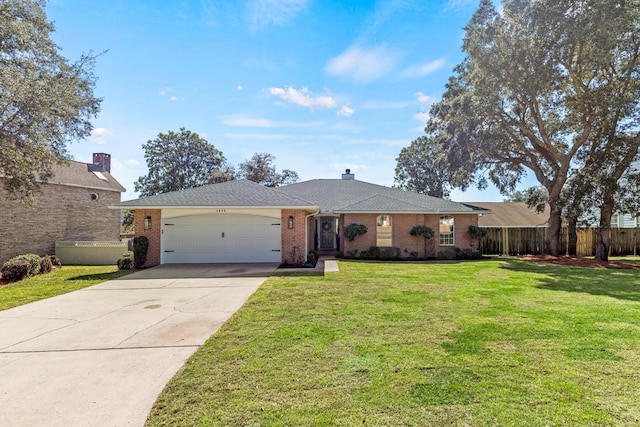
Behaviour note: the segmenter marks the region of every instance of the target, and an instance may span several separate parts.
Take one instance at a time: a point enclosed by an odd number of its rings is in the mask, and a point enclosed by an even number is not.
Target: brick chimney
[[[345,180],[354,180],[355,178],[355,174],[351,174],[351,170],[350,169],[346,169],[346,173],[342,174],[342,179]]]
[[[110,154],[102,153],[93,153],[93,165],[100,167],[104,171],[110,173],[111,160],[111,156]]]

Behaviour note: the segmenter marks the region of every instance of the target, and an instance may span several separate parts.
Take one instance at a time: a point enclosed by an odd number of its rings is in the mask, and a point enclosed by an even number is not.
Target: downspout
[[[308,228],[308,223],[307,221],[309,217],[317,215],[319,212],[320,214],[320,208],[318,207],[317,211],[306,216],[305,217],[305,257],[308,250],[308,231],[307,226]]]

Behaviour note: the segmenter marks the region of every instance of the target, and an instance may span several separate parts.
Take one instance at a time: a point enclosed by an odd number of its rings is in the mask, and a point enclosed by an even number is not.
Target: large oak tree
[[[67,144],[89,136],[92,129],[91,119],[99,112],[101,100],[93,95],[95,83],[94,68],[96,55],[90,54],[84,55],[76,62],[69,62],[60,52],[60,48],[50,39],[55,26],[48,21],[44,10],[46,0],[2,0],[0,4],[0,176],[6,177],[5,186],[11,196],[28,200],[37,195],[37,181],[51,178],[53,165],[64,162],[67,157]]]
[[[547,191],[550,210],[548,249],[554,256],[559,254],[563,190],[570,176],[586,168],[594,175],[603,178],[598,184],[606,194],[606,177],[620,177],[638,152],[640,116],[639,102],[640,96],[640,0],[505,0],[500,14],[489,0],[483,0],[467,27],[463,47],[466,57],[456,68],[442,100],[433,105],[427,131],[441,156],[439,165],[457,171],[455,186],[463,188],[473,184],[483,187],[488,177],[503,192],[511,191],[526,172],[530,172]],[[602,225],[607,228],[610,218],[611,196],[604,196],[601,208]]]

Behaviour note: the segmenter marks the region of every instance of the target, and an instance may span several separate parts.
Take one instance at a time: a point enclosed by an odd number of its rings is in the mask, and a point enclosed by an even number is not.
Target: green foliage
[[[482,0],[479,8],[467,26],[463,46],[466,57],[456,68],[441,101],[432,106],[427,127],[431,151],[437,154],[440,163],[457,172],[452,185],[462,188],[474,184],[483,189],[489,179],[503,192],[511,191],[527,171],[537,178],[548,194],[550,211],[549,246],[554,255],[559,255],[560,219],[565,185],[572,174],[590,178],[576,180],[592,186],[600,194],[599,203],[611,205],[616,198],[611,196],[621,175],[636,155],[640,145],[638,100],[640,96],[640,46],[636,40],[640,28],[640,8],[637,1],[613,0],[594,0],[579,6],[572,0],[530,0],[505,2],[498,12],[490,0]]]
[[[129,209],[123,211],[122,223],[124,230],[125,233],[133,233],[135,232],[134,225],[135,214],[135,210]]]
[[[42,257],[40,261],[40,273],[42,274],[46,274],[51,272],[53,268],[53,265],[51,261],[51,259],[48,255],[43,257]]]
[[[431,141],[430,137],[423,136],[411,142],[409,146],[402,149],[396,161],[395,177],[394,180],[398,188],[428,195],[440,198],[449,198],[451,186],[454,181],[455,170],[443,161],[445,158],[439,155],[435,150],[439,147]]]
[[[318,260],[318,257],[317,252],[313,251],[309,251],[309,252],[307,255],[307,263],[311,264],[314,266],[315,266]]]
[[[36,254],[22,254],[24,255],[19,255],[11,259],[14,260],[25,260],[30,263],[31,268],[29,275],[35,275],[40,273],[40,269],[41,257]]]
[[[31,275],[32,267],[31,263],[25,259],[18,259],[14,258],[4,263],[0,271],[3,280],[9,282],[13,282],[21,280],[30,276]]]
[[[423,225],[415,225],[410,231],[411,236],[419,236],[423,238],[424,244],[424,258],[427,259],[428,247],[428,241],[434,237],[434,230],[427,226]]]
[[[343,228],[343,232],[344,236],[350,241],[352,241],[358,236],[366,234],[368,230],[365,225],[352,223]]]
[[[400,258],[400,249],[395,247],[384,247],[372,246],[367,250],[361,251],[359,257],[360,259],[373,260],[384,260],[382,261],[396,260]]]
[[[148,175],[139,177],[134,184],[135,190],[142,196],[148,196],[172,191],[176,191],[234,179],[234,172],[232,167],[226,164],[226,160],[222,153],[197,134],[180,127],[179,132],[168,131],[167,133],[159,133],[156,139],[147,141],[147,143],[142,145],[145,155],[144,155],[148,168]]]
[[[134,256],[133,252],[128,252],[124,254],[117,261],[117,266],[119,270],[130,270],[135,268]]]
[[[480,227],[473,225],[469,225],[467,232],[471,237],[471,238],[475,240],[479,240],[483,238],[487,235],[487,230],[481,227]]]
[[[237,170],[237,178],[244,179],[269,187],[276,187],[297,182],[299,178],[298,174],[294,171],[286,169],[278,173],[274,164],[276,158],[272,154],[266,153],[255,153],[250,159],[238,165]]]
[[[413,236],[419,236],[424,238],[425,239],[429,239],[433,238],[434,234],[434,230],[427,226],[423,225],[416,225],[410,230],[410,234]]]
[[[436,257],[436,259],[441,260],[455,260],[456,258],[456,250],[453,248],[448,248],[437,252]]]
[[[0,4],[0,175],[6,176],[5,185],[11,197],[21,198],[27,203],[34,202],[38,190],[37,179],[47,180],[53,176],[52,166],[65,161],[67,144],[88,137],[92,131],[91,119],[98,115],[101,99],[94,96],[93,91],[95,86],[94,65],[97,56],[91,53],[82,55],[77,62],[70,62],[61,53],[62,49],[54,43],[51,36],[55,29],[53,24],[47,21],[45,6],[46,2],[42,0],[3,0]]]
[[[133,249],[134,263],[136,268],[143,268],[146,262],[149,243],[148,237],[144,236],[138,236],[133,238]]]
[[[49,258],[53,267],[56,268],[58,268],[62,266],[61,261],[59,257],[55,255],[48,255]]]

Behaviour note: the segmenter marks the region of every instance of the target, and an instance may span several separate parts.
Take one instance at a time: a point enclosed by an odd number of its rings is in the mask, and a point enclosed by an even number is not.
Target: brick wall
[[[424,257],[424,238],[410,235],[411,229],[417,225],[425,225],[434,230],[434,238],[427,242],[427,257],[435,257],[437,252],[448,249],[453,246],[440,246],[438,232],[440,215],[426,214],[393,214],[391,215],[393,229],[392,234],[393,247],[399,248],[401,258],[410,257],[413,252],[417,252],[419,257]],[[376,221],[378,214],[343,214],[341,218],[341,233],[345,226],[353,223],[365,225],[368,230],[366,234],[356,237],[351,243],[341,234],[342,250],[346,255],[349,251],[362,251],[376,245]],[[469,215],[455,215],[454,234],[455,247],[463,249],[468,248],[475,248],[467,231],[469,225],[478,225],[478,216],[474,214]]]
[[[281,258],[283,263],[286,262],[292,264],[298,263],[300,259],[305,263],[308,250],[305,247],[305,217],[309,214],[304,210],[283,210],[281,212],[282,242],[281,243]],[[289,216],[293,216],[294,228],[290,229],[288,227]]]
[[[54,241],[74,241],[118,240],[120,228],[120,210],[108,209],[108,206],[120,202],[120,193],[115,191],[98,190],[51,184],[41,184],[37,205],[27,206],[16,200],[10,200],[1,180],[0,181],[0,263],[20,254],[35,253],[39,255],[54,254]],[[92,193],[98,194],[98,200],[91,200]]]
[[[161,259],[160,255],[161,253],[161,210],[157,209],[136,209],[134,216],[134,222],[135,236],[146,236],[149,240],[149,244],[145,266],[146,267],[150,267],[160,265]],[[146,231],[144,225],[146,216],[151,217],[151,228]]]

